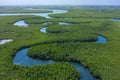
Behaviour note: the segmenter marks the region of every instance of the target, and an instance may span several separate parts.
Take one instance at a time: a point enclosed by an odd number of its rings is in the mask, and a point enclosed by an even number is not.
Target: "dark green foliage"
[[[14,80],[77,80],[79,79],[79,75],[78,73],[73,66],[72,67],[69,63],[63,62],[60,63],[58,62],[53,64],[47,65],[38,66],[30,67],[23,67],[17,66],[15,65],[10,68],[9,71],[10,74],[7,75],[10,75],[15,74],[11,77],[12,76],[5,77],[4,76],[0,78],[2,79],[5,80],[8,80],[12,78]]]
[[[43,9],[39,10],[28,10],[24,8],[22,9],[17,9],[19,8],[13,9],[12,8],[6,9],[8,8],[4,9],[1,8],[0,11],[0,13],[52,13],[52,11],[48,10],[41,10]]]
[[[54,58],[56,60],[62,60],[67,59],[67,55],[70,55],[68,54],[69,52],[68,53],[69,50],[64,49],[66,48],[62,48],[56,44],[47,44],[45,45],[37,46],[30,48],[29,52],[28,53],[29,56],[33,58],[44,59],[53,59]]]
[[[98,8],[92,7],[94,8],[83,8],[85,9],[79,8],[79,11],[78,9],[74,9],[70,10],[69,11],[68,13],[58,14],[53,14],[49,15],[52,17],[61,18],[114,18],[112,17],[117,18],[119,18],[120,16],[119,14],[120,12],[119,8],[110,8],[110,7],[102,9],[103,8]],[[98,11],[101,10],[101,12]]]

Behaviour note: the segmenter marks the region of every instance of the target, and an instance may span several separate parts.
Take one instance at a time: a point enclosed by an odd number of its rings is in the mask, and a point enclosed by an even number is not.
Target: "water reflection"
[[[98,38],[96,42],[99,43],[106,43],[107,41],[107,39],[106,38],[102,36],[98,36]]]
[[[46,30],[48,27],[44,27],[40,29],[41,32],[46,33],[47,33]]]
[[[27,27],[29,25],[23,21],[25,20],[21,20],[16,22],[12,25],[22,27]]]
[[[0,40],[0,45],[5,44],[9,42],[13,41],[13,39],[2,39],[4,40]]]

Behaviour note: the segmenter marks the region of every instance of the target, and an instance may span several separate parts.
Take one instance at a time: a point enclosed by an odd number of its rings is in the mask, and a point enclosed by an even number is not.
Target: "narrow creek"
[[[28,66],[40,65],[47,64],[51,64],[55,62],[54,60],[39,60],[33,59],[28,56],[27,57],[27,53],[29,49],[30,48],[25,48],[21,50],[16,53],[16,55],[13,60],[13,63],[17,65]],[[74,62],[70,62],[72,66],[74,66],[79,73],[80,75],[80,80],[95,80],[95,76],[94,78],[92,75],[87,68],[84,67],[78,63]],[[54,14],[65,13],[68,11],[66,10],[53,10],[52,9],[53,13],[42,13],[38,14],[38,16],[42,16],[46,18],[52,18],[48,15],[50,14]],[[98,41],[97,39],[96,43],[106,43],[107,41],[104,37],[100,36],[98,36]],[[41,32],[46,33],[48,33],[46,31],[47,27],[44,27],[40,29]],[[61,24],[65,24],[67,23],[63,23]],[[1,17],[1,13],[0,15]],[[35,13],[34,15],[36,15]]]
[[[59,22],[59,25],[70,25],[70,23],[64,22]]]

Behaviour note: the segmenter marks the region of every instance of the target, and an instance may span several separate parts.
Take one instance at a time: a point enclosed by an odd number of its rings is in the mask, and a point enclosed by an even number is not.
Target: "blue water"
[[[118,19],[112,18],[111,20],[115,21],[120,22],[120,19]]]
[[[69,23],[63,22],[59,22],[59,25],[69,25]]]
[[[44,27],[39,30],[43,33],[47,33],[46,30],[48,27]]]
[[[99,43],[106,43],[107,41],[107,39],[106,38],[102,36],[98,36],[98,38],[96,42]]]
[[[85,68],[79,64],[74,62],[71,62],[71,63],[76,69],[79,73],[80,75],[80,80],[95,80],[95,79],[91,74],[87,68]]]
[[[21,20],[16,22],[12,25],[22,27],[27,27],[29,25],[23,21],[25,20]]]
[[[55,62],[52,60],[36,60],[31,58],[27,56],[28,48],[24,49],[23,49],[16,53],[16,55],[13,60],[13,63],[17,65],[29,66],[40,65],[47,64],[51,64]]]

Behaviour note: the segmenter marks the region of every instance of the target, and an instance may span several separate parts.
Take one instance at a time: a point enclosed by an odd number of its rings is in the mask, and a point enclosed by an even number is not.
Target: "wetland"
[[[120,9],[115,7],[88,7],[74,6],[68,7],[62,6],[64,7],[57,6],[56,8],[50,7],[41,8],[39,7],[26,7],[13,9],[11,8],[0,8],[0,57],[1,55],[0,62],[0,80],[16,80],[14,79],[21,80],[77,80],[118,80],[120,79],[119,75],[120,65],[119,61],[120,57],[119,50],[120,46],[119,39],[120,30],[119,15]],[[26,27],[28,28],[21,28]]]

